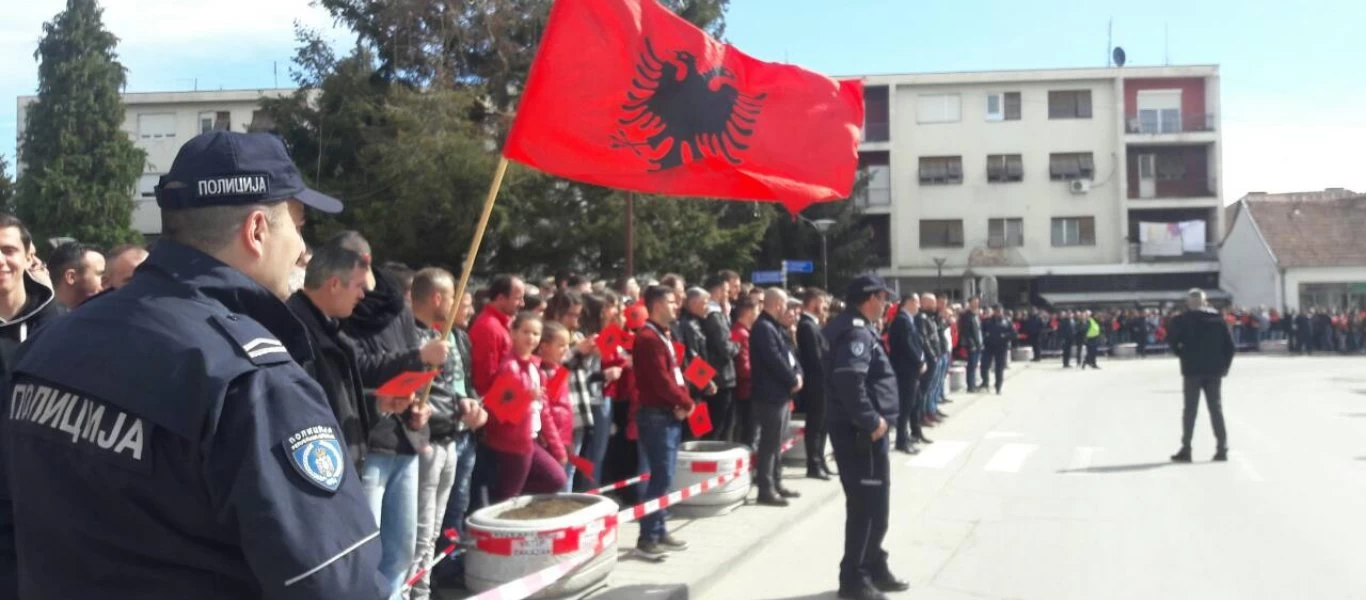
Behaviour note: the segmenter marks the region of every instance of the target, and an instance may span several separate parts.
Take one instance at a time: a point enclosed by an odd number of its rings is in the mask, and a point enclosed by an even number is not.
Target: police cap
[[[873,274],[865,274],[854,279],[847,288],[845,299],[851,306],[860,304],[869,297],[881,292],[892,292],[883,279]]]
[[[288,154],[281,140],[272,134],[213,131],[196,136],[181,147],[168,173],[161,178],[155,189],[158,206],[164,209],[184,209],[216,206],[272,203],[292,198],[310,207],[326,213],[338,213],[343,209],[340,201],[306,187],[299,171]]]

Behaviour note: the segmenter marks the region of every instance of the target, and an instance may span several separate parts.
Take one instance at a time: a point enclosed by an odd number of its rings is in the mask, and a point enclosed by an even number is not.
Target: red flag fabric
[[[519,424],[528,416],[528,409],[535,396],[535,392],[522,386],[521,382],[516,375],[510,372],[505,372],[495,380],[484,398],[485,406],[491,414],[501,422],[513,424]]]
[[[694,409],[688,420],[691,432],[695,438],[700,438],[704,436],[713,429],[707,404],[703,402],[699,402],[695,404]]]
[[[556,368],[555,374],[551,377],[546,387],[547,395],[552,398],[559,397],[561,393],[567,391],[569,371],[565,368],[561,366]]]
[[[686,358],[686,349],[683,343],[675,340],[672,344],[674,350],[677,364],[682,365]]]
[[[782,202],[794,215],[811,203],[848,198],[852,191],[864,111],[861,81],[837,81],[795,66],[760,61],[714,39],[654,0],[556,0],[504,149],[505,157],[561,177],[602,186],[655,194]]]
[[[617,353],[617,349],[624,344],[625,332],[619,326],[612,324],[602,330],[598,334],[595,342],[603,357],[614,357]]]
[[[698,389],[706,388],[716,375],[716,370],[712,367],[704,360],[699,357],[693,359],[685,371],[684,375],[688,382]]]
[[[596,481],[594,473],[594,466],[592,462],[582,457],[572,454],[568,456],[568,462],[575,467],[575,469],[584,474],[588,479]]]
[[[626,313],[626,327],[631,330],[639,329],[645,326],[648,316],[648,312],[642,304],[636,303],[627,308]]]
[[[402,373],[380,386],[376,391],[376,395],[380,397],[406,397],[414,394],[439,374],[438,370],[430,371],[411,371]]]

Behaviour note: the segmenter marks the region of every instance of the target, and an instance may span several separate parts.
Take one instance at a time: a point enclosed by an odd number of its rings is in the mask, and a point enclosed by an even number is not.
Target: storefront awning
[[[1039,295],[1052,306],[1079,305],[1154,304],[1165,302],[1180,302],[1185,300],[1190,290],[1163,290],[1159,291],[1115,292],[1044,293]],[[1231,298],[1229,294],[1221,290],[1206,290],[1207,297],[1212,300],[1223,300]]]

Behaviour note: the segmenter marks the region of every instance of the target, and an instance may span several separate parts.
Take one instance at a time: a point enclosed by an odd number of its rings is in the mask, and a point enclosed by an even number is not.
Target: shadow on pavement
[[[1090,467],[1082,469],[1067,469],[1059,470],[1056,472],[1060,474],[1077,473],[1120,473],[1144,471],[1173,466],[1178,464],[1168,461],[1157,462],[1122,465],[1098,466]]]
[[[797,596],[793,596],[778,598],[773,598],[765,597],[758,600],[826,600],[838,598],[836,591],[827,591],[827,592],[812,594]]]

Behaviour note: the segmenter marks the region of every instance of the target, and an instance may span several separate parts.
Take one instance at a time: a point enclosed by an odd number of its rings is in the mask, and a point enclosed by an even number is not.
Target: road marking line
[[[1070,474],[1088,474],[1087,470],[1092,466],[1095,453],[1104,449],[1093,447],[1075,447],[1073,456],[1066,471]]]
[[[927,446],[921,446],[921,453],[909,460],[904,464],[914,467],[939,469],[943,468],[953,461],[959,454],[969,446],[968,442],[962,441],[941,439]]]
[[[1264,482],[1265,480],[1261,475],[1247,460],[1241,453],[1235,452],[1231,452],[1230,457],[1242,470],[1249,480],[1256,482]]]
[[[1037,445],[1032,444],[1010,443],[999,448],[985,466],[983,470],[990,471],[1014,473],[1019,471],[1029,456],[1038,449]]]
[[[1023,433],[1013,432],[992,431],[984,434],[984,439],[1013,438],[1018,437],[1022,437]]]

